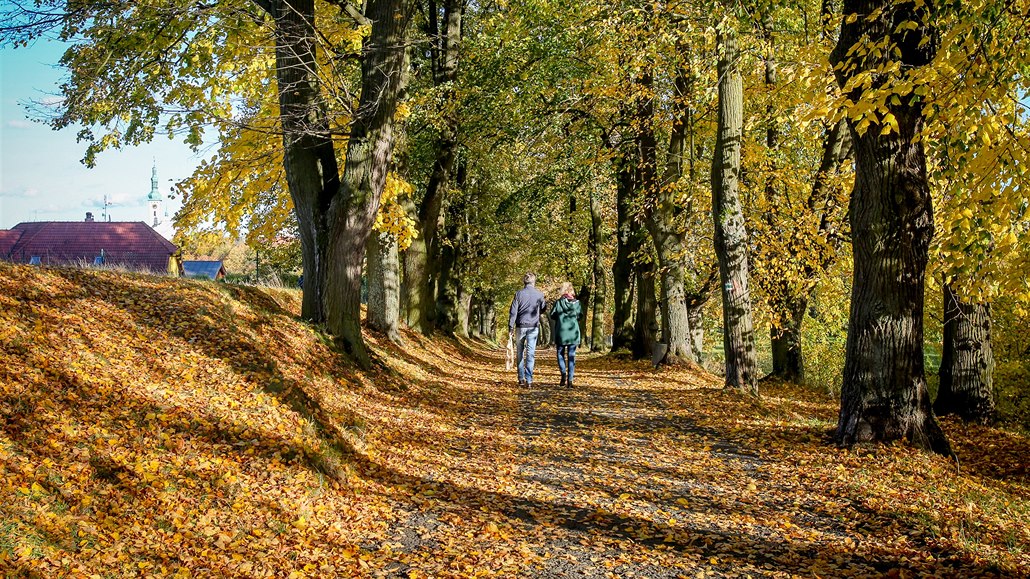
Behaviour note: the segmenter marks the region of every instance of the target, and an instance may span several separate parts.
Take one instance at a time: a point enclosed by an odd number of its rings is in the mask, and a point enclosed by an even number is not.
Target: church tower
[[[158,188],[158,181],[156,165],[156,159],[152,168],[151,190],[147,198],[150,215],[147,217],[151,220],[151,224],[155,229],[164,222],[161,214],[163,207],[163,198]]]
[[[162,195],[159,190],[156,163],[156,158],[154,164],[152,171],[151,186],[151,190],[147,197],[147,202],[148,212],[147,221],[155,231],[166,239],[170,240],[174,237],[175,231],[171,219],[169,219],[168,208]]]

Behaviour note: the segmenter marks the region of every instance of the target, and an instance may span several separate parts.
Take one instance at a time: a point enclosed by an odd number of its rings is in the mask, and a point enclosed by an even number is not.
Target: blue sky
[[[160,191],[167,196],[171,184],[191,174],[199,160],[186,145],[159,135],[149,145],[118,151],[107,151],[98,156],[96,165],[92,170],[80,163],[86,145],[76,142],[77,127],[54,131],[46,125],[29,120],[25,104],[52,98],[64,73],[55,66],[65,47],[61,44],[51,41],[41,41],[27,49],[0,49],[0,229],[7,229],[22,221],[45,220],[82,220],[88,210],[99,217],[104,194],[113,202],[109,210],[112,220],[133,221],[146,219],[145,198],[151,189],[151,168],[156,158]],[[179,206],[179,200],[169,201],[170,216]]]

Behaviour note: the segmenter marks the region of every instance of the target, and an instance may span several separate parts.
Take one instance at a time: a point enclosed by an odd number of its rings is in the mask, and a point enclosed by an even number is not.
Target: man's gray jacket
[[[516,327],[523,328],[530,328],[538,326],[542,314],[545,310],[545,298],[542,292],[531,285],[527,285],[516,293],[510,308],[509,321],[509,329],[513,331]]]

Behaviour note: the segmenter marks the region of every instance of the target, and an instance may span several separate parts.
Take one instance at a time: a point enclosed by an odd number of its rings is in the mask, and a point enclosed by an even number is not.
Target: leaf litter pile
[[[659,370],[606,357],[580,356],[575,390],[558,389],[553,350],[538,350],[539,377],[532,390],[518,388],[501,355],[477,343],[406,335],[403,348],[369,334],[376,370],[363,374],[333,353],[324,336],[297,320],[299,293],[93,271],[0,266],[0,572],[15,576],[440,577],[641,577],[1027,576],[1030,572],[1030,482],[1027,478],[1030,439],[1007,431],[945,422],[962,464],[897,445],[842,451],[827,443],[837,412],[832,398],[792,385],[767,385],[759,401],[723,391],[716,377],[683,369]]]

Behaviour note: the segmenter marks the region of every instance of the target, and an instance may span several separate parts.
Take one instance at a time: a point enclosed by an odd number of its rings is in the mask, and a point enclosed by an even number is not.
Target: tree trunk
[[[368,296],[367,311],[367,322],[370,327],[385,334],[391,341],[400,342],[399,323],[399,299],[400,295],[399,278],[399,265],[397,240],[391,235],[374,231],[369,235],[366,252]]]
[[[694,362],[700,365],[703,363],[703,344],[704,330],[701,312],[703,304],[696,307],[687,307],[688,319],[690,331],[691,348],[694,358]]]
[[[460,288],[460,278],[458,274],[459,248],[456,243],[445,244],[441,249],[440,256],[440,263],[437,269],[437,276],[440,294],[435,297],[434,306],[436,310],[436,326],[448,335],[455,335],[458,331],[458,308]],[[445,230],[449,238],[453,239],[458,235],[454,231],[457,227],[449,226]]]
[[[836,437],[842,447],[862,442],[906,439],[920,447],[950,456],[951,448],[933,413],[926,385],[923,348],[924,278],[933,227],[932,205],[922,141],[914,142],[923,124],[922,104],[918,99],[902,98],[900,104],[886,104],[897,125],[888,131],[877,119],[860,131],[855,120],[849,120],[855,150],[856,176],[849,211],[853,239],[854,275],[839,419]],[[928,7],[916,9],[912,3],[893,4],[884,0],[845,0],[840,38],[831,56],[839,84],[844,88],[851,77],[883,66],[888,58],[899,59],[902,70],[915,71],[931,62],[935,51],[934,32],[927,27]],[[897,54],[861,51],[847,54],[857,42],[882,42],[889,39]],[[853,102],[862,102],[864,95],[861,86],[847,95]],[[916,30],[902,30],[901,22],[917,22]],[[851,24],[847,15],[858,14]]]
[[[774,312],[771,333],[773,361],[773,375],[785,380],[801,383],[804,379],[804,366],[801,342],[804,311],[819,280],[836,259],[838,249],[842,241],[837,231],[839,207],[834,201],[831,177],[838,172],[850,154],[850,139],[847,124],[843,120],[828,128],[823,140],[823,152],[807,204],[810,212],[819,219],[818,233],[826,242],[827,251],[816,260],[806,260],[800,264],[803,278],[807,283],[798,284],[796,280],[782,278],[772,281],[770,306]]]
[[[991,340],[991,322],[990,305],[985,303],[970,303],[962,300],[950,284],[944,284],[944,337],[943,352],[940,370],[940,385],[934,405],[935,412],[939,415],[958,414],[963,420],[987,425],[993,422],[995,413],[993,382],[994,361]]]
[[[403,253],[402,260],[403,279],[402,284],[402,315],[407,326],[414,331],[426,333],[427,316],[425,314],[425,302],[428,296],[423,284],[428,284],[427,255],[425,240],[417,236]],[[418,211],[411,199],[404,199],[404,204],[408,214],[418,226]]]
[[[631,351],[634,359],[641,359],[650,358],[655,341],[657,326],[657,308],[655,274],[653,262],[644,262],[637,265],[636,274],[637,299],[634,326],[634,337],[631,347]]]
[[[710,272],[696,291],[687,294],[686,299],[688,318],[690,329],[690,337],[694,361],[698,364],[703,363],[703,346],[704,328],[702,314],[702,310],[713,294],[715,286],[719,278],[719,272],[715,264],[711,264]]]
[[[363,368],[370,368],[370,360],[361,335],[360,312],[361,276],[365,247],[386,181],[393,141],[393,119],[402,85],[405,31],[410,15],[407,0],[369,0],[366,15],[372,22],[371,32],[363,46],[361,95],[358,109],[352,121],[340,192],[333,200],[329,208],[330,235],[328,257],[328,285],[324,302],[327,327],[347,353]]]
[[[732,30],[718,33],[719,58],[718,113],[717,137],[712,166],[712,184],[714,231],[714,243],[719,265],[723,302],[723,341],[725,356],[725,387],[757,393],[757,366],[749,284],[747,236],[739,193],[740,157],[742,133],[743,87],[737,63],[739,55],[737,41]]]
[[[452,107],[445,105],[444,122],[435,143],[435,158],[423,200],[418,210],[416,222],[417,235],[408,251],[414,250],[410,257],[410,269],[405,268],[405,278],[412,280],[407,283],[407,314],[409,327],[424,334],[432,333],[437,324],[437,291],[446,291],[439,279],[443,247],[438,237],[441,214],[452,175],[457,152],[459,119]],[[427,34],[431,42],[433,77],[435,86],[448,86],[442,93],[446,102],[455,99],[454,83],[457,79],[463,18],[466,2],[462,0],[444,0],[443,5],[443,27],[441,28],[437,1],[429,1],[428,6]],[[442,323],[451,325],[454,321],[449,318]]]
[[[779,315],[783,317],[777,319],[770,329],[773,369],[772,375],[787,381],[798,383],[804,383],[804,365],[802,353],[801,335],[803,322],[807,309],[808,302],[806,298],[797,298],[790,301]]]
[[[480,311],[480,325],[479,332],[481,336],[491,342],[496,340],[495,331],[495,319],[496,315],[494,302],[491,299],[480,303],[479,307]]]
[[[583,344],[589,344],[589,326],[587,316],[592,304],[593,297],[591,291],[591,284],[588,282],[582,285],[577,295],[577,297],[580,302],[582,314],[579,320],[580,331],[581,339]]]
[[[588,247],[591,259],[593,284],[593,307],[589,347],[591,351],[601,351],[605,345],[605,302],[607,290],[607,283],[603,257],[604,238],[603,225],[600,202],[593,187],[591,187],[590,197],[591,224]]]
[[[634,329],[633,313],[634,297],[634,288],[633,283],[634,271],[632,257],[639,247],[639,239],[633,221],[631,205],[634,188],[633,178],[635,161],[631,158],[620,159],[617,169],[617,246],[615,262],[613,267],[614,309],[614,322],[612,351],[629,349],[633,343]]]
[[[276,56],[276,71],[283,137],[285,174],[300,232],[304,279],[301,318],[319,324],[325,320],[324,299],[327,277],[329,230],[327,215],[330,203],[340,188],[339,172],[326,114],[326,106],[320,94],[315,51],[314,0],[278,0],[271,5],[271,15],[275,22]]]
[[[684,267],[682,260],[682,246],[677,244],[676,236],[659,235],[655,238],[656,246],[661,245],[657,250],[661,277],[661,342],[668,346],[665,356],[661,362],[666,364],[685,363],[694,363],[695,359],[690,338],[690,326],[689,313],[686,302]]]
[[[458,284],[457,298],[455,306],[455,314],[456,322],[454,330],[455,335],[466,338],[470,337],[470,312],[472,295],[466,289],[463,284]]]
[[[690,90],[690,71],[681,67],[674,82],[673,121],[666,159],[666,168],[661,184],[649,185],[646,193],[653,201],[645,204],[648,209],[645,221],[654,244],[659,263],[661,278],[661,342],[668,346],[662,363],[694,363],[690,337],[690,329],[686,299],[684,252],[684,234],[682,230],[683,212],[678,205],[676,184],[682,179],[688,128],[688,98]],[[653,142],[648,142],[649,147],[641,151],[652,158],[640,164],[653,167],[655,162]]]

